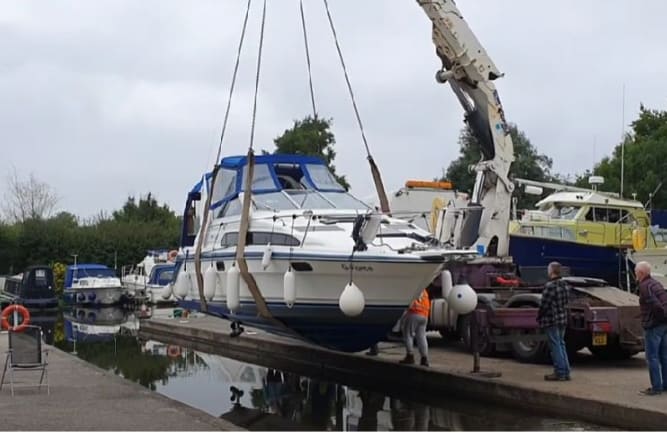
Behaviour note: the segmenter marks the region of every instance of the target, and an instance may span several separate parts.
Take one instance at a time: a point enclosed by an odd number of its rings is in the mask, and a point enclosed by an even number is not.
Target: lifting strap
[[[303,0],[300,0],[300,13],[302,25],[307,66],[309,82],[309,86],[312,108],[314,118],[317,118],[317,113],[313,85],[311,69],[311,65],[308,40],[306,27],[305,16],[303,6]]]
[[[215,182],[219,169],[222,145],[225,134],[229,116],[233,94],[239,67],[241,53],[245,36],[251,3],[251,0],[248,0],[235,63],[226,110],[223,122],[219,144],[213,172],[211,178],[204,210],[201,227],[194,257],[195,272],[202,313],[208,311],[207,299],[205,299],[203,287],[203,277],[201,271],[201,252],[205,236],[208,232],[209,226],[209,219],[210,205],[216,183]]]
[[[254,299],[258,313],[263,318],[276,321],[269,311],[262,294],[254,278],[250,273],[244,256],[247,236],[249,225],[249,212],[252,199],[252,180],[254,172],[254,153],[251,147],[247,154],[247,170],[244,188],[244,193],[242,211],[235,259],[241,275]]]
[[[385,189],[382,180],[379,169],[373,160],[365,134],[359,112],[356,102],[340,46],[335,29],[332,17],[329,8],[327,0],[323,0],[330,26],[346,81],[348,90],[366,151],[373,179],[379,200],[382,213],[390,213],[389,205]]]
[[[244,193],[238,241],[235,258],[241,275],[247,286],[255,302],[258,314],[265,319],[273,322],[281,326],[284,326],[281,322],[274,318],[267,307],[266,302],[253,276],[249,271],[245,257],[245,250],[247,235],[249,228],[249,222],[250,206],[252,199],[252,184],[254,175],[255,159],[253,147],[254,141],[256,118],[257,102],[264,35],[266,12],[266,0],[264,0],[261,25],[255,84],[255,91],[252,116],[250,143],[247,155],[247,170],[244,187]]]

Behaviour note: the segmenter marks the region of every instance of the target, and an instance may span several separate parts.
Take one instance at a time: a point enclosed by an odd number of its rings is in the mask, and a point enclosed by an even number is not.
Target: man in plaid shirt
[[[547,336],[551,352],[551,356],[554,367],[554,373],[545,375],[544,379],[550,381],[565,381],[570,380],[570,367],[564,339],[567,323],[567,310],[569,286],[561,277],[561,265],[557,262],[551,262],[548,266],[548,275],[550,280],[545,286],[542,296],[537,319],[541,329],[543,329]]]

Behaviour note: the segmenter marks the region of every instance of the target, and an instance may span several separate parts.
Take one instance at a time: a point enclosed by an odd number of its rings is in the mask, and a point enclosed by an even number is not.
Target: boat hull
[[[568,268],[570,275],[591,277],[603,279],[613,286],[622,287],[626,285],[625,277],[626,265],[622,251],[617,248],[585,244],[575,242],[544,238],[515,235],[510,235],[510,254],[513,258],[524,281],[535,283],[544,283],[547,279],[547,267],[550,262],[555,261]]]
[[[361,315],[353,318],[345,316],[340,310],[337,304],[295,304],[291,309],[282,303],[266,303],[270,313],[279,323],[259,317],[255,303],[243,302],[238,312],[231,314],[224,302],[208,302],[208,313],[276,334],[298,338],[330,349],[348,352],[359,352],[384,339],[392,328],[401,317],[406,307],[400,306],[367,305]],[[182,300],[178,302],[179,307],[200,311],[201,305],[199,300]]]
[[[423,261],[387,261],[355,259],[351,274],[349,262],[299,257],[292,260],[273,260],[268,269],[263,269],[260,257],[249,256],[247,260],[249,269],[256,281],[271,314],[279,323],[259,316],[254,299],[245,284],[241,283],[240,294],[240,307],[231,314],[226,303],[226,292],[219,286],[212,301],[208,301],[208,312],[228,319],[283,335],[295,336],[327,348],[349,352],[364,350],[385,337],[409,305],[432,281],[442,268],[442,264]],[[364,295],[365,307],[362,313],[355,317],[346,316],[339,307],[339,297],[351,278]],[[284,299],[283,276],[289,263],[293,263],[295,275],[297,299],[291,308],[287,307]],[[196,284],[192,284],[192,292],[178,303],[184,308],[201,310]],[[227,270],[232,265],[231,258],[224,263]],[[220,273],[219,282],[224,281],[225,273]]]

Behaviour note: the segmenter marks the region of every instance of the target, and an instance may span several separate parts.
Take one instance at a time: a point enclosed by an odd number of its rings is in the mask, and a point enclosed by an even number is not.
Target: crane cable
[[[372,175],[379,199],[382,213],[389,213],[390,211],[386,193],[379,170],[370,152],[369,146],[367,141],[358,109],[342,53],[331,14],[329,8],[327,0],[323,0],[332,33],[346,81],[348,90],[366,151],[367,155],[367,159],[370,165]]]
[[[245,37],[251,4],[252,0],[248,0],[236,57],[225,114],[221,131],[219,144],[213,170],[211,174],[210,183],[203,213],[202,222],[194,257],[195,273],[201,306],[202,312],[208,312],[208,306],[207,301],[204,295],[204,284],[201,269],[201,252],[205,235],[208,232],[210,207],[216,180],[220,165],[221,150],[228,122],[232,99],[233,94],[235,87],[243,44]],[[204,183],[207,179],[204,175]]]
[[[252,199],[252,185],[255,165],[254,142],[256,119],[257,103],[263,46],[266,15],[266,9],[267,1],[264,0],[261,23],[255,82],[255,90],[251,126],[250,142],[247,155],[247,168],[244,186],[244,192],[240,225],[238,235],[238,241],[235,258],[240,274],[247,286],[254,299],[257,311],[260,316],[277,324],[284,326],[281,322],[274,318],[268,309],[266,302],[253,276],[248,269],[247,263],[244,256],[245,252],[246,240],[249,227],[249,219],[250,207]]]
[[[311,69],[311,64],[310,57],[308,40],[306,27],[305,16],[303,6],[303,0],[300,0],[299,4],[300,8],[300,13],[302,25],[306,58],[307,67],[308,73],[310,94],[313,114],[313,118],[317,118],[317,112],[316,108],[314,92],[312,76]]]

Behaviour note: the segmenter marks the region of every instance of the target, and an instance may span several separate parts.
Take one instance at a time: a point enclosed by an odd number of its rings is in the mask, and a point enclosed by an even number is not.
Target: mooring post
[[[479,310],[475,309],[471,316],[471,342],[473,354],[473,368],[472,372],[477,374],[480,370],[480,364],[479,341]]]
[[[486,314],[487,312],[481,309],[476,309],[471,313],[470,330],[471,343],[473,354],[473,368],[470,374],[482,377],[491,378],[500,377],[502,373],[495,371],[482,371],[480,364],[480,351],[481,339],[482,337],[480,331],[482,323],[486,327],[488,326]],[[484,337],[490,339],[486,344],[491,344],[490,337]]]

